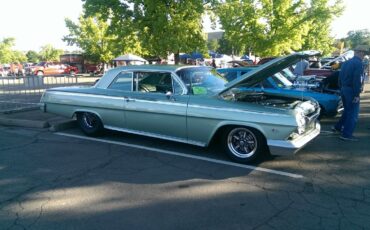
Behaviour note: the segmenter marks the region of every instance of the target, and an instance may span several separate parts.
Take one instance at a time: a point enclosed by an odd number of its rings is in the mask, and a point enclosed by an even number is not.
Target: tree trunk
[[[176,51],[178,52],[174,54],[175,64],[176,65],[178,65],[180,61],[179,51]]]

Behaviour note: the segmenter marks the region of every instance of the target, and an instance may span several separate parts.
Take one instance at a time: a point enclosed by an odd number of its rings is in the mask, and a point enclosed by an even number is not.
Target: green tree
[[[332,22],[334,18],[342,13],[344,9],[343,5],[342,0],[330,1],[332,0],[311,0],[311,7],[308,9],[306,19],[309,23],[309,27],[307,35],[304,36],[304,42],[302,48],[306,50],[312,49],[319,50],[325,55],[329,54],[335,49],[334,40],[330,35],[330,27]]]
[[[48,44],[46,45],[41,47],[39,54],[40,59],[44,61],[60,61],[60,55],[64,53],[64,51],[63,50],[54,48],[52,45]]]
[[[176,0],[158,1],[146,0],[134,0],[134,14],[135,22],[138,26],[139,30],[138,29],[139,36],[142,40],[143,46],[152,54],[162,57],[166,57],[170,53],[175,53],[175,63],[179,62],[179,53],[183,52],[187,53],[195,51],[205,54],[207,53],[205,34],[203,33],[202,22],[202,15],[205,9],[202,1],[196,0],[180,1]]]
[[[27,61],[33,63],[38,63],[40,59],[39,60],[39,56],[37,52],[32,50],[30,50],[26,53]]]
[[[65,41],[70,45],[76,45],[85,51],[84,55],[91,61],[98,62],[107,63],[114,58],[114,54],[113,45],[114,41],[118,39],[118,37],[113,35],[108,35],[108,24],[104,21],[97,18],[91,17],[83,18],[85,17],[80,16],[78,25],[71,20],[67,18],[65,21],[66,25],[69,30],[69,35],[64,36],[63,41]]]
[[[12,61],[10,62],[25,62],[27,61],[27,57],[26,56],[22,51],[14,50],[12,52]]]
[[[211,39],[213,40],[209,40],[207,43],[207,46],[208,50],[215,51],[217,51],[219,47],[219,43],[217,39]]]
[[[170,53],[175,53],[175,61],[178,61],[179,53],[196,51],[205,54],[207,53],[205,35],[202,29],[202,15],[205,10],[205,5],[212,1],[187,0],[189,1],[169,0],[163,1],[141,0],[122,1],[120,0],[85,0],[84,7],[86,15],[92,15],[99,13],[103,19],[109,19],[111,23],[110,31],[115,34],[120,36],[120,39],[129,38],[128,41],[133,41],[132,37],[138,38],[142,47],[141,54],[149,54],[154,56],[165,57]]]
[[[100,21],[106,23],[106,29],[105,34],[109,37],[116,37],[116,39],[112,41],[111,49],[115,49],[111,52],[115,53],[115,56],[126,53],[132,53],[140,55],[146,55],[147,51],[141,46],[141,42],[138,36],[138,29],[134,22],[133,12],[132,7],[127,3],[133,1],[107,0],[82,0],[85,2],[83,6],[84,8],[84,13],[83,18],[87,18],[91,17],[95,18]]]
[[[20,51],[14,50],[13,47],[15,44],[15,39],[13,38],[4,38],[0,43],[0,63],[4,63],[21,62],[25,62],[27,59],[24,53]]]
[[[330,24],[334,16],[338,15],[343,9],[341,4],[341,0],[336,0],[334,5],[329,5],[330,0],[313,0],[309,1],[301,0],[226,0],[216,6],[216,11],[222,25],[225,30],[225,38],[236,47],[240,47],[246,51],[250,49],[260,56],[275,56],[284,54],[305,48],[315,48],[329,52],[332,41],[329,35],[329,30]]]
[[[13,51],[12,48],[15,44],[15,38],[4,38],[0,43],[0,63],[9,63],[13,61],[14,59]]]
[[[218,47],[217,51],[218,53],[227,54],[242,55],[246,53],[245,48],[245,46],[240,47],[238,44],[231,42],[225,38],[225,36],[222,37],[222,38],[218,40],[219,47]]]
[[[120,36],[119,33],[112,32],[112,30],[118,31],[117,29],[113,29],[111,25],[111,20],[107,19],[105,20],[103,16],[97,13],[94,17],[90,16],[86,17],[80,16],[78,23],[74,23],[72,20],[68,19],[65,20],[66,25],[69,30],[69,34],[63,37],[63,41],[66,41],[70,46],[75,44],[83,50],[86,58],[96,62],[107,63],[117,56],[124,53],[140,53],[141,49],[137,43],[137,39],[133,33],[124,37]]]
[[[250,0],[226,0],[225,3],[220,4],[216,9],[222,25],[225,30],[225,38],[234,46],[246,51],[250,49],[260,56],[270,56],[281,55],[301,48],[302,40],[302,36],[307,33],[308,28],[308,24],[303,22],[305,6],[304,1],[282,0],[277,1],[269,0],[258,0],[254,1]]]
[[[361,30],[349,31],[346,38],[344,38],[344,39],[346,46],[347,47],[351,49],[355,48],[358,45],[370,45],[370,32],[366,29]]]

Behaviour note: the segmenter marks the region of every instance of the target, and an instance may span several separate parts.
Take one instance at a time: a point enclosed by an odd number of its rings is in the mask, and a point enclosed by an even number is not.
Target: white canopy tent
[[[144,64],[148,62],[148,61],[141,57],[133,54],[124,54],[126,55],[122,55],[113,59],[112,61],[119,63],[125,63],[126,65],[131,64]]]

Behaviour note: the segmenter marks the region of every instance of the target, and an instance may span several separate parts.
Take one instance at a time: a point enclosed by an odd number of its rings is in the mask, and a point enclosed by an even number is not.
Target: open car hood
[[[242,86],[243,87],[252,87],[266,79],[276,73],[296,63],[303,58],[306,58],[312,56],[319,56],[320,52],[312,50],[308,51],[297,52],[283,57],[277,58],[266,63],[250,71],[238,78],[226,84],[225,87],[219,94],[222,94],[230,89]]]

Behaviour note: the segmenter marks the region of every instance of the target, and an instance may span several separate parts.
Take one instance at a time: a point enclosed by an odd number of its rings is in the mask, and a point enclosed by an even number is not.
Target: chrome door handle
[[[124,97],[124,100],[127,102],[135,102],[135,100],[133,99],[127,98],[129,97]]]

